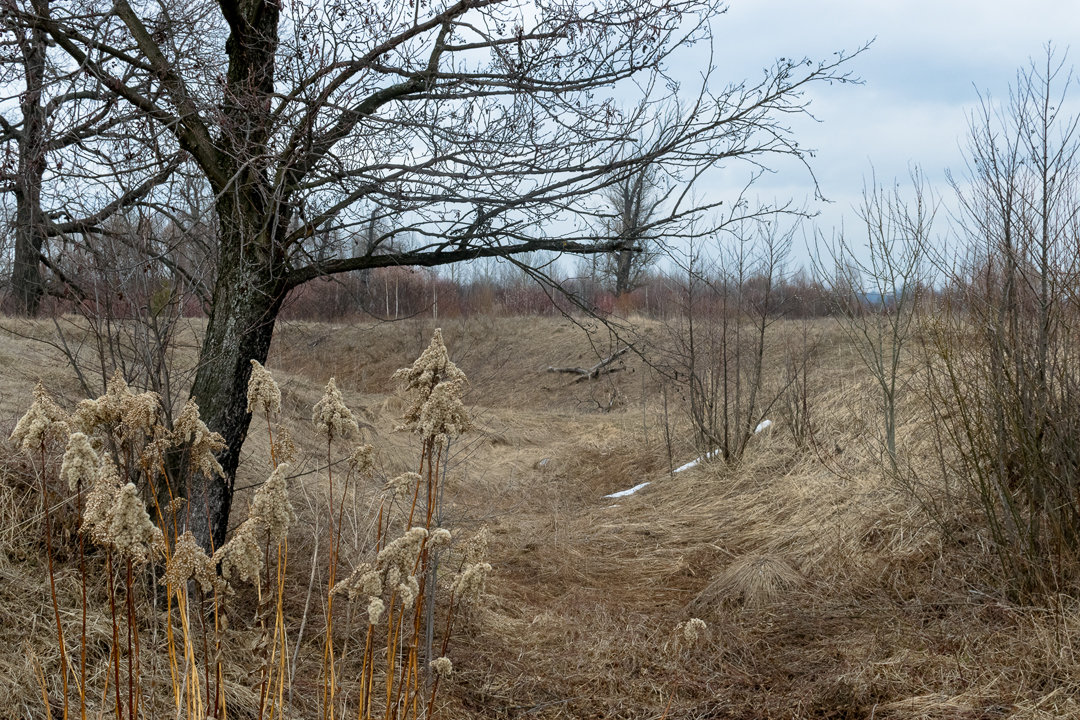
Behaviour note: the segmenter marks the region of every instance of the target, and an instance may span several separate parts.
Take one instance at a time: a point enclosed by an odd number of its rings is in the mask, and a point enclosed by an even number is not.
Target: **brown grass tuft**
[[[790,598],[790,592],[802,585],[803,577],[787,559],[776,555],[744,555],[730,565],[695,598],[692,604],[699,607],[708,606],[718,601],[731,600],[742,602],[746,607],[757,608],[779,602]]]

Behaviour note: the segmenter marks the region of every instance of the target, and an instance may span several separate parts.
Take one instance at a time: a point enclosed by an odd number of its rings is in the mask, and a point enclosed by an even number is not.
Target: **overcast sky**
[[[715,21],[715,62],[719,79],[755,78],[778,57],[826,58],[836,50],[852,50],[873,39],[872,47],[851,63],[851,70],[863,79],[863,85],[823,87],[813,90],[811,108],[820,123],[799,122],[797,129],[800,144],[818,150],[813,166],[824,194],[835,203],[823,207],[817,224],[828,233],[843,220],[849,237],[858,228],[852,207],[857,202],[872,165],[879,181],[890,183],[894,177],[906,178],[910,163],[920,164],[930,181],[945,191],[945,168],[962,171],[964,141],[970,110],[978,105],[977,90],[1004,99],[1018,69],[1032,58],[1045,57],[1044,45],[1050,40],[1061,53],[1068,51],[1068,65],[1080,67],[1080,0],[894,0],[888,2],[873,0],[731,0],[727,14]],[[758,188],[765,197],[806,197],[810,191],[809,178],[792,168],[768,177]],[[1080,98],[1080,86],[1074,85],[1074,98]]]

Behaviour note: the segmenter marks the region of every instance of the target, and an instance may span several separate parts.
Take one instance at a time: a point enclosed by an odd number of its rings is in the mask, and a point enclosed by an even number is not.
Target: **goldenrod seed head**
[[[313,409],[312,421],[317,431],[331,440],[335,438],[346,437],[359,433],[359,428],[352,413],[344,403],[340,392],[336,386],[335,379],[331,378],[327,385],[323,396]]]
[[[371,596],[381,595],[383,587],[380,573],[374,570],[369,570],[360,577],[358,585],[362,593]]]
[[[471,422],[460,399],[463,391],[463,383],[459,381],[446,381],[436,385],[420,409],[414,429],[423,437],[438,440],[440,445],[445,445],[448,440],[461,434],[471,428]]]
[[[442,679],[446,679],[450,677],[453,670],[453,666],[451,661],[447,656],[442,656],[431,661],[431,668],[434,673]]]
[[[104,531],[105,544],[121,555],[134,561],[138,564],[146,562],[150,550],[161,549],[163,545],[163,538],[160,531],[151,520],[134,484],[128,483],[117,492],[114,502],[106,514]]]
[[[67,415],[53,400],[39,381],[34,391],[34,402],[18,422],[10,437],[11,442],[25,451],[38,451],[49,439],[65,439],[70,431]]]
[[[210,431],[200,418],[198,404],[190,398],[174,424],[173,439],[177,445],[188,444],[189,461],[196,470],[207,476],[218,475],[224,478],[224,473],[214,454],[225,448],[226,444],[223,437],[219,433]]]
[[[270,477],[255,493],[248,516],[260,518],[269,531],[271,544],[276,544],[284,541],[290,526],[295,522],[296,516],[288,494],[286,483],[286,475],[291,467],[286,463],[281,463],[272,473]]]
[[[120,399],[120,424],[121,436],[124,440],[137,439],[153,434],[153,429],[157,426],[160,412],[160,398],[156,393],[148,392],[137,394],[126,392]]]
[[[106,456],[100,464],[93,484],[86,498],[83,514],[82,531],[89,534],[94,541],[99,544],[107,544],[107,537],[106,526],[108,514],[115,501],[121,486],[120,479],[116,468],[111,459]]]
[[[409,575],[404,583],[398,585],[396,590],[401,599],[403,608],[411,609],[419,593],[419,587],[417,578],[413,575]]]
[[[281,392],[269,371],[255,359],[250,359],[252,370],[248,385],[247,396],[248,403],[247,412],[253,412],[257,409],[261,409],[268,414],[281,412]]]
[[[406,472],[389,481],[384,490],[395,499],[407,493],[413,483],[418,482],[422,479],[418,473],[412,472]]]
[[[484,526],[475,535],[465,542],[463,550],[463,564],[467,566],[476,564],[480,562],[486,557],[490,534],[486,526]]]
[[[150,472],[155,474],[163,468],[166,454],[173,446],[172,440],[168,437],[160,437],[147,443],[143,448],[140,454],[140,464]]]
[[[66,480],[70,490],[74,491],[84,483],[89,487],[96,477],[100,461],[98,455],[92,447],[88,437],[84,433],[76,432],[71,434],[63,457],[60,474],[61,480]]]
[[[81,431],[90,434],[99,427],[103,427],[110,432],[118,428],[122,421],[129,399],[132,395],[120,369],[118,367],[112,377],[107,381],[105,393],[94,400],[85,400],[80,403],[75,413],[76,424]]]
[[[398,584],[398,578],[411,574],[422,545],[428,534],[426,529],[422,527],[413,527],[403,535],[390,542],[377,556],[375,568],[386,573],[386,584],[392,587]]]
[[[332,593],[338,594],[347,592],[351,601],[358,593],[357,589],[362,583],[362,578],[366,573],[371,572],[371,565],[367,563],[359,563],[345,580],[337,583],[333,588]]]
[[[429,345],[411,367],[400,369],[394,373],[393,379],[400,382],[405,393],[410,401],[403,416],[402,428],[416,430],[420,422],[424,407],[428,402],[435,388],[442,383],[458,384],[459,397],[467,381],[464,374],[450,359],[442,338],[441,329],[436,329]],[[434,416],[435,410],[431,409],[427,413]]]
[[[348,465],[358,476],[369,477],[373,475],[375,469],[374,448],[369,444],[363,444],[355,447],[348,459]]]
[[[435,549],[449,546],[451,541],[451,535],[450,531],[444,528],[438,528],[432,532],[428,544],[430,547]]]
[[[166,504],[164,508],[164,514],[166,518],[171,517],[177,517],[184,507],[187,502],[187,499],[183,497],[176,497]]]
[[[213,587],[216,577],[214,563],[195,539],[191,532],[187,531],[177,539],[171,556],[166,568],[165,575],[166,582],[175,588],[185,584],[189,578],[195,578],[206,593]]]
[[[370,625],[374,625],[378,623],[385,609],[384,601],[378,597],[370,597],[367,610]]]
[[[676,626],[676,633],[680,635],[683,642],[688,646],[694,645],[705,631],[707,627],[706,622],[698,618],[692,618]]]
[[[485,562],[467,566],[459,576],[454,588],[455,595],[462,600],[472,600],[478,598],[483,591],[487,575],[491,569],[491,565]]]
[[[264,559],[256,538],[260,523],[259,518],[249,517],[236,531],[233,537],[214,553],[213,562],[221,565],[223,575],[227,577],[236,576],[241,580],[258,585]]]
[[[274,456],[279,463],[290,463],[294,462],[298,455],[298,450],[292,438],[291,432],[286,426],[278,424],[274,428],[274,432],[272,446]]]

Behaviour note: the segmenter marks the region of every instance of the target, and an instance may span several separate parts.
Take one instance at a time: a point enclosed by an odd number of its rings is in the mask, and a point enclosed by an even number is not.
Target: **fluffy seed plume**
[[[451,533],[448,529],[442,528],[438,528],[433,531],[428,542],[429,547],[436,549],[449,546],[451,542]]]
[[[204,592],[208,592],[214,585],[216,578],[214,563],[195,539],[191,532],[187,531],[177,539],[173,551],[166,568],[165,575],[166,582],[175,588],[184,585],[189,578],[194,578],[198,581]]]
[[[442,383],[459,383],[462,389],[467,382],[466,376],[449,358],[442,336],[441,329],[436,329],[429,345],[411,367],[399,369],[392,377],[399,382],[409,401],[403,417],[402,429],[416,430],[421,420],[422,412],[436,387]]]
[[[159,437],[145,444],[140,453],[139,463],[149,472],[156,476],[161,471],[164,466],[166,454],[173,446],[172,438],[167,437]]]
[[[263,559],[256,537],[259,530],[260,519],[249,517],[236,531],[233,537],[214,553],[213,560],[215,565],[220,563],[223,575],[227,577],[236,576],[241,580],[257,585],[261,574]]]
[[[334,594],[347,592],[350,600],[360,595],[373,596],[381,595],[383,587],[381,573],[377,571],[368,563],[360,563],[344,581],[336,584],[333,590]]]
[[[359,428],[352,413],[344,403],[339,390],[337,389],[335,379],[331,378],[327,385],[323,396],[313,409],[312,421],[317,431],[331,440],[337,437],[347,437],[359,433]]]
[[[128,392],[120,399],[120,429],[121,437],[125,440],[138,439],[153,434],[155,428],[158,424],[160,412],[160,398],[157,393],[149,392],[134,394]]]
[[[383,490],[392,496],[391,497],[395,499],[407,492],[413,483],[419,482],[422,478],[418,473],[412,472],[406,472],[389,481]]]
[[[98,455],[92,447],[88,437],[84,433],[76,432],[70,435],[62,462],[60,474],[61,479],[66,481],[70,490],[74,491],[83,484],[90,485],[97,475],[100,460]]]
[[[150,519],[143,502],[138,496],[137,490],[134,484],[128,483],[117,492],[114,503],[106,515],[104,532],[105,544],[121,555],[132,560],[137,564],[145,563],[151,550],[160,550],[163,546],[163,535]]]
[[[187,499],[183,497],[175,497],[165,506],[164,510],[165,516],[175,516],[183,509],[187,502]]]
[[[189,460],[196,469],[207,476],[216,475],[224,476],[223,471],[214,454],[226,447],[224,439],[218,432],[211,432],[199,417],[199,408],[195,400],[190,398],[174,424],[173,437],[177,445],[189,445]]]
[[[371,597],[367,609],[370,626],[378,623],[385,609],[385,605],[382,599],[378,597]]]
[[[89,435],[99,427],[104,427],[110,431],[118,427],[123,420],[124,410],[132,394],[122,373],[118,367],[106,384],[106,393],[94,400],[87,399],[80,402],[75,414],[75,424],[83,432]]]
[[[286,426],[278,424],[274,428],[274,432],[272,444],[272,449],[277,462],[282,463],[292,463],[298,456],[298,450],[293,440],[291,432]]]
[[[362,593],[371,596],[381,595],[383,589],[382,584],[381,576],[376,570],[369,570],[362,575],[359,580],[358,586]]]
[[[374,448],[369,444],[363,444],[355,447],[348,459],[348,464],[351,470],[361,477],[371,477],[375,471]]]
[[[108,513],[114,504],[121,485],[117,469],[110,458],[105,457],[100,464],[93,484],[86,498],[83,514],[82,531],[89,534],[92,539],[99,544],[107,544],[107,537],[106,526]]]
[[[295,522],[296,516],[288,494],[286,483],[286,475],[291,467],[286,463],[280,463],[270,477],[255,493],[249,513],[249,517],[259,517],[269,531],[271,544],[276,544],[284,541],[290,526]]]
[[[413,575],[409,575],[405,582],[397,586],[396,591],[400,597],[404,609],[411,609],[419,593],[419,587],[417,578]]]
[[[11,442],[24,450],[32,451],[37,450],[48,440],[66,438],[69,432],[69,426],[67,414],[56,404],[39,381],[34,391],[35,398],[29,409],[20,419],[10,437]]]
[[[447,656],[442,656],[431,661],[431,669],[436,675],[442,679],[446,679],[450,677],[452,673],[453,667],[451,660]]]
[[[423,543],[429,533],[422,527],[413,527],[403,535],[390,542],[377,556],[375,568],[386,573],[387,585],[394,586],[400,577],[411,575]]]
[[[471,422],[461,401],[465,385],[460,381],[445,381],[435,386],[421,408],[414,430],[426,439],[436,439],[443,445],[449,439],[457,436],[471,428]]]
[[[486,555],[490,537],[490,533],[485,525],[472,537],[466,541],[462,550],[463,560],[464,565],[472,565],[481,562]]]
[[[357,593],[357,589],[360,583],[360,578],[366,573],[371,571],[371,565],[367,563],[359,563],[353,570],[348,577],[343,580],[336,583],[333,588],[332,594],[340,594],[347,593],[352,600]]]
[[[685,645],[690,646],[695,645],[707,628],[706,622],[698,618],[692,618],[677,625],[675,631]]]
[[[473,600],[479,597],[483,591],[487,575],[491,569],[491,565],[485,562],[467,566],[459,576],[454,586],[455,595],[463,600]]]
[[[247,396],[248,403],[247,412],[253,412],[257,409],[261,409],[268,414],[275,414],[280,412],[281,406],[281,392],[269,371],[255,359],[250,359],[252,370],[248,385]]]

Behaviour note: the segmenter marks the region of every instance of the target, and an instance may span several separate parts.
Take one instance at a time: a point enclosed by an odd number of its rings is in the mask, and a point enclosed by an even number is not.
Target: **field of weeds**
[[[959,501],[934,514],[881,470],[873,381],[830,321],[782,326],[768,372],[781,377],[780,345],[801,333],[816,338],[807,371],[804,415],[777,403],[738,463],[705,462],[671,473],[697,456],[681,395],[634,352],[622,356],[615,372],[581,382],[548,366],[589,368],[621,346],[606,330],[560,319],[478,318],[444,322],[441,332],[451,360],[468,378],[461,397],[472,427],[441,445],[400,427],[414,402],[392,375],[424,353],[435,329],[431,322],[334,325],[299,323],[280,326],[266,365],[280,389],[280,420],[253,422],[238,476],[232,527],[237,534],[281,453],[279,422],[297,449],[288,469],[288,495],[295,517],[287,533],[287,564],[266,543],[260,581],[234,581],[212,602],[193,580],[164,587],[165,550],[125,573],[116,540],[108,552],[80,541],[78,500],[59,477],[65,445],[51,442],[36,455],[7,440],[32,401],[38,381],[66,414],[84,397],[68,364],[31,336],[48,337],[48,325],[24,322],[0,341],[0,709],[2,717],[216,717],[675,718],[1048,718],[1080,716],[1080,607],[1067,595],[1025,605],[1008,599],[977,515]],[[393,481],[418,468],[438,483],[438,514],[425,527],[447,527],[454,537],[440,565],[413,576],[431,580],[407,606],[393,586],[381,609],[372,607],[373,592],[330,591],[338,583],[364,584],[354,572],[399,533],[417,524],[397,518]],[[331,376],[371,452],[370,467],[345,476],[347,451],[320,435],[311,416]],[[914,400],[900,407],[896,442],[910,466],[929,483],[936,470],[925,406]],[[649,361],[664,343],[660,329],[640,320],[638,347]],[[488,572],[481,587],[465,579],[483,544]],[[436,653],[418,630],[433,619]],[[430,671],[426,662],[445,655],[453,665]],[[795,422],[811,424],[812,433],[792,432]],[[607,496],[646,483],[633,495]],[[43,513],[43,479],[51,513]]]

